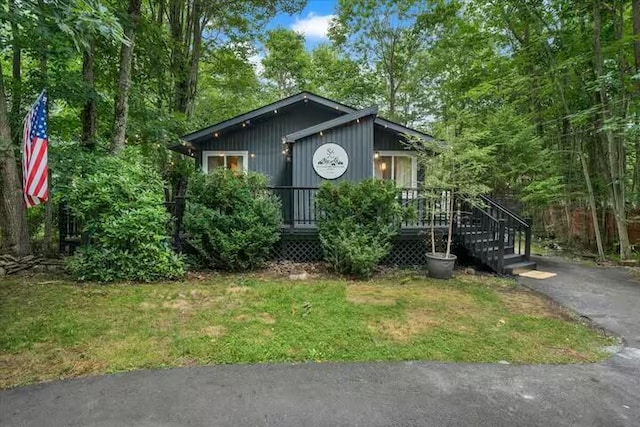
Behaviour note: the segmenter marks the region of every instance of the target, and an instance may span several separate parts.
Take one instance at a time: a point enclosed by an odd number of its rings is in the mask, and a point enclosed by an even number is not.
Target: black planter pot
[[[441,279],[449,279],[452,275],[457,257],[451,253],[447,259],[445,253],[436,252],[435,254],[431,253],[425,254],[427,262],[427,268],[430,277]]]

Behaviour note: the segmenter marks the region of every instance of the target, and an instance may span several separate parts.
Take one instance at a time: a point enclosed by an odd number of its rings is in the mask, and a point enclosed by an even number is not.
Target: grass
[[[571,319],[566,313],[551,306],[545,299],[516,287],[513,281],[486,277],[460,276],[448,281],[438,281],[404,275],[386,277],[366,282],[353,282],[332,278],[316,278],[303,283],[257,275],[215,275],[180,283],[145,285],[120,284],[116,285],[80,284],[34,277],[22,277],[0,282],[0,388],[55,379],[136,369],[223,363],[392,360],[414,360],[418,359],[465,362],[568,363],[595,362],[605,357],[601,347],[611,343],[611,339]]]

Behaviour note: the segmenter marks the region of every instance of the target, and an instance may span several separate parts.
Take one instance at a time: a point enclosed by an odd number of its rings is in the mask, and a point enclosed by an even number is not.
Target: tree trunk
[[[633,36],[634,60],[635,68],[636,72],[640,72],[640,0],[632,0],[632,20]],[[636,81],[636,86],[640,88],[640,81]]]
[[[450,200],[449,207],[450,211],[448,221],[449,219],[447,239],[445,258],[448,259],[451,253],[451,246],[453,234],[454,208],[455,210],[454,197],[454,190],[451,190],[450,195]]]
[[[14,146],[11,139],[11,129],[7,109],[1,60],[0,63],[0,184],[1,190],[0,211],[3,215],[3,225],[7,248],[9,252],[19,256],[30,254],[31,250],[26,218],[26,211],[24,207],[21,182],[16,160]]]
[[[640,0],[632,0],[632,21],[633,37],[634,58],[635,72],[640,74]],[[635,162],[633,171],[632,185],[631,190],[632,194],[638,194],[640,191],[640,139],[636,135],[635,140]],[[640,92],[640,80],[636,80],[635,88],[636,90],[636,97]],[[635,121],[637,125],[640,120],[637,111]]]
[[[92,41],[90,45],[83,53],[83,58],[82,79],[86,89],[85,94],[86,98],[81,115],[82,128],[81,143],[87,148],[91,150],[95,149],[97,128],[96,127],[96,96],[94,70],[94,63],[95,45]]]
[[[22,85],[21,74],[21,47],[19,31],[17,23],[15,21],[19,12],[16,9],[15,1],[11,0],[9,6],[11,13],[15,16],[11,23],[12,45],[12,65],[11,112],[10,125],[14,130],[20,128],[21,118]],[[19,143],[20,137],[20,133],[16,132],[14,136],[15,140],[15,143]]]
[[[119,78],[118,90],[115,101],[114,121],[111,145],[111,150],[115,155],[124,148],[129,101],[129,91],[131,83],[131,72],[136,30],[141,8],[141,0],[129,0],[128,15],[129,22],[124,33],[130,43],[123,43],[121,47]]]
[[[579,154],[588,194],[588,200],[591,212],[592,223],[593,225],[597,248],[599,259],[604,259],[605,257],[601,234],[598,220],[596,203],[593,189],[588,167],[585,157],[581,150]]]
[[[631,247],[628,235],[626,216],[626,211],[624,189],[625,184],[624,167],[620,160],[624,158],[624,146],[623,142],[618,142],[610,126],[605,129],[608,168],[610,173],[611,181],[608,187],[618,234],[620,249],[620,256],[623,261],[631,257]],[[599,0],[595,0],[593,9],[594,25],[594,57],[596,76],[599,80],[603,74],[603,60],[601,46],[601,19],[600,4]],[[600,83],[600,95],[602,106],[602,110],[603,124],[608,122],[611,117],[611,113],[608,98],[608,94],[605,85]]]
[[[185,4],[179,0],[171,0],[169,4],[169,23],[171,36],[173,42],[171,60],[171,66],[174,82],[174,110],[186,114],[188,119],[193,113],[193,104],[197,87],[198,65],[201,56],[202,32],[208,19],[204,14],[201,0],[195,0],[187,5],[185,10]]]

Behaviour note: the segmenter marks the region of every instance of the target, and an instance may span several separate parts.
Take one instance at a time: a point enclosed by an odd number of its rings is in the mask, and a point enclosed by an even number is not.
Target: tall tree
[[[402,122],[408,122],[401,105],[402,101],[416,94],[404,92],[409,86],[412,75],[416,74],[416,68],[419,61],[427,57],[417,54],[426,49],[436,38],[427,31],[436,28],[444,11],[453,10],[451,7],[414,0],[384,0],[380,1],[368,0],[339,0],[338,17],[333,23],[330,32],[332,40],[360,62],[361,66],[377,73],[382,77],[384,90],[383,101],[383,111],[389,118]]]
[[[282,28],[267,31],[267,35],[264,43],[266,51],[266,55],[262,61],[264,69],[263,76],[273,82],[278,98],[286,97],[304,89],[307,83],[307,79],[311,64],[309,55],[305,48],[305,41],[304,36],[293,31]]]
[[[128,12],[127,17],[128,22],[124,25],[126,41],[122,43],[120,57],[118,89],[115,100],[114,122],[111,143],[111,151],[116,154],[124,148],[125,144],[125,137],[129,104],[129,91],[131,83],[131,72],[136,32],[140,16],[142,0],[129,0]]]
[[[8,251],[16,255],[22,256],[30,253],[31,249],[26,219],[26,212],[23,206],[22,187],[16,161],[15,148],[12,139],[12,131],[9,117],[6,106],[6,97],[2,67],[2,61],[0,61],[0,184],[2,188],[0,192],[1,200],[0,210],[3,214],[4,222],[3,227],[5,243]]]
[[[608,186],[612,209],[615,219],[620,246],[620,256],[623,260],[631,257],[631,247],[627,228],[625,190],[625,144],[621,136],[615,137],[613,118],[606,81],[604,81],[603,58],[601,43],[602,29],[601,4],[599,0],[593,0],[593,36],[595,75],[599,82],[599,92],[601,105],[600,109],[604,125],[602,130],[606,138],[607,172],[610,182]]]

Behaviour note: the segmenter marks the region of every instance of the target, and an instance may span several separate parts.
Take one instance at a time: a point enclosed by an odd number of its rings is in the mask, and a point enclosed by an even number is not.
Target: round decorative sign
[[[347,153],[340,145],[333,143],[325,143],[316,149],[313,156],[313,168],[320,177],[331,180],[338,178],[344,174],[347,169],[349,161]]]

